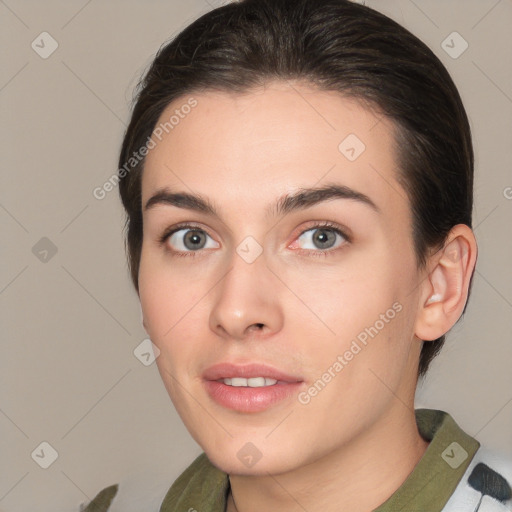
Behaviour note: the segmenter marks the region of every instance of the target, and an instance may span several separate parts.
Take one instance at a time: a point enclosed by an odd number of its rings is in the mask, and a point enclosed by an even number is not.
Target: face
[[[392,124],[353,101],[333,92],[320,92],[307,85],[276,82],[245,94],[206,92],[176,99],[161,116],[159,126],[175,115],[171,128],[155,131],[142,178],[143,239],[138,288],[147,332],[160,352],[157,363],[163,382],[183,422],[213,463],[228,473],[251,474],[282,472],[298,468],[346,447],[366,433],[381,430],[408,411],[403,402],[413,403],[420,344],[414,333],[420,275],[414,256],[410,204],[397,179]]]

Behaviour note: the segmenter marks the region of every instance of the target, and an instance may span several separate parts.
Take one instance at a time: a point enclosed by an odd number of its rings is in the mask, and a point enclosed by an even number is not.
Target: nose
[[[212,291],[213,299],[210,315],[210,328],[219,336],[228,340],[242,341],[251,337],[266,338],[279,331],[283,324],[283,310],[280,298],[282,294],[282,284],[267,265],[266,259],[262,253],[252,264],[247,262],[235,252],[231,260],[231,267],[224,277]]]

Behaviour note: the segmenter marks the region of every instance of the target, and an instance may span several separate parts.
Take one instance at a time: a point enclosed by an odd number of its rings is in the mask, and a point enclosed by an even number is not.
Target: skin
[[[425,268],[418,269],[413,248],[410,203],[397,180],[392,123],[352,100],[333,92],[321,92],[302,82],[273,82],[242,95],[211,91],[193,95],[198,105],[148,153],[142,180],[142,205],[159,189],[198,193],[217,206],[221,218],[161,203],[143,212],[144,230],[139,277],[139,292],[145,328],[160,354],[156,361],[165,386],[184,424],[215,466],[230,474],[231,492],[226,510],[244,512],[265,510],[300,511],[367,511],[377,507],[394,493],[411,472],[429,445],[418,433],[414,415],[414,397],[422,339],[434,339],[448,330],[462,313],[477,249],[470,228],[455,226],[443,250],[434,252]],[[243,413],[224,408],[212,400],[204,389],[201,374],[206,368],[221,361],[266,363],[304,380],[301,390],[306,392],[349,347],[352,341],[397,302],[402,308],[306,406],[293,397],[259,413]],[[380,211],[354,199],[334,199],[278,217],[266,216],[267,206],[287,193],[328,183],[342,184],[368,196]],[[187,228],[161,244],[158,239],[169,228],[187,220],[205,231],[206,248],[194,252],[183,245]],[[321,249],[313,240],[315,221],[330,221],[350,232],[350,240],[337,237],[331,249]],[[355,134],[367,147],[355,161],[349,161],[337,147],[350,134]],[[264,251],[249,265],[235,250],[247,236],[252,236]],[[249,469],[236,455],[248,441],[261,451],[262,458]],[[177,98],[161,116],[164,121],[190,97]],[[186,251],[193,256],[181,257],[171,250]],[[438,301],[427,302],[436,293]]]

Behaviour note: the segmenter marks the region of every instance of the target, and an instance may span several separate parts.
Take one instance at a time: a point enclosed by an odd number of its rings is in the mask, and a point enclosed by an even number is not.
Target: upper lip
[[[302,378],[284,373],[284,372],[264,364],[255,363],[239,365],[225,362],[213,365],[204,371],[203,376],[204,379],[213,381],[225,378],[241,377],[242,378],[261,377],[270,378],[284,382],[303,382]]]

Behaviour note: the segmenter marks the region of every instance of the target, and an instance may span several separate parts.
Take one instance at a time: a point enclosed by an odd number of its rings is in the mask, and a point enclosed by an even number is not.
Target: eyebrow
[[[279,198],[265,209],[266,215],[275,217],[284,215],[294,211],[302,210],[327,201],[337,199],[343,199],[354,200],[368,206],[376,212],[380,214],[380,208],[366,195],[344,185],[331,184],[316,188],[302,188],[292,194],[287,194]],[[143,210],[148,211],[158,205],[168,205],[205,213],[220,218],[218,210],[210,200],[202,195],[183,192],[172,192],[167,188],[162,188],[149,198]]]

